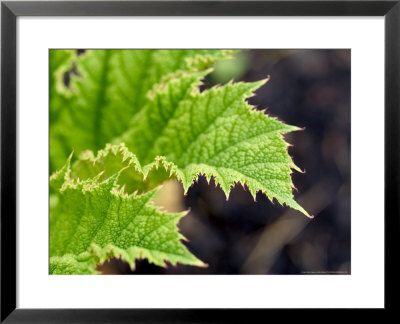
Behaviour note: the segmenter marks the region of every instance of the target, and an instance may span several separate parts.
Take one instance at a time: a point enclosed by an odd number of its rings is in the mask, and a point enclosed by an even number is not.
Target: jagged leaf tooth
[[[74,153],[71,153],[68,158],[66,162],[63,166],[62,168],[61,168],[51,175],[50,180],[50,192],[53,193],[57,192],[57,190],[61,188],[64,183],[69,179],[70,169],[70,165],[73,154]]]

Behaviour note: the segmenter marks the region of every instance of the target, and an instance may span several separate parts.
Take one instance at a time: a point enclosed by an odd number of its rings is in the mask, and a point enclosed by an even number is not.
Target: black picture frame
[[[1,6],[1,266],[1,322],[10,323],[129,323],[155,323],[242,322],[247,320],[253,323],[258,318],[267,320],[268,312],[275,312],[279,310],[262,309],[254,310],[236,309],[232,310],[224,309],[86,309],[16,309],[16,189],[16,62],[16,19],[20,16],[384,16],[385,22],[385,258],[385,312],[396,309],[396,295],[398,284],[398,271],[394,263],[398,257],[399,231],[399,174],[400,82],[400,1],[222,1],[184,1],[103,1],[99,2],[79,1],[2,1]],[[309,319],[310,313],[304,310],[296,310],[299,315]],[[377,315],[382,321],[382,309]],[[283,316],[281,320],[287,316],[280,311],[279,316]]]

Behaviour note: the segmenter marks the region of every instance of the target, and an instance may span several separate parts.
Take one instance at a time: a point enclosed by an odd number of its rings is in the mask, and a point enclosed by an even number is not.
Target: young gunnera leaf
[[[183,235],[178,232],[177,223],[187,213],[167,213],[154,206],[151,201],[158,190],[157,187],[143,194],[135,192],[128,194],[125,189],[118,184],[119,178],[130,174],[124,172],[129,171],[138,179],[143,176],[142,169],[133,155],[122,146],[108,146],[105,150],[100,151],[97,158],[89,158],[85,155],[70,168],[70,158],[66,165],[51,177],[50,184],[51,189],[50,224],[50,274],[87,274],[96,273],[96,265],[114,257],[118,257],[127,262],[134,268],[136,258],[146,258],[150,262],[160,266],[165,266],[166,261],[173,265],[180,263],[189,265],[204,266],[202,262],[192,255],[182,243]],[[85,168],[90,165],[94,166],[92,170]],[[91,176],[100,170],[99,174]]]
[[[50,148],[51,172],[64,163],[72,148],[78,154],[83,150],[98,150],[102,148],[115,137],[119,136],[128,129],[130,121],[134,115],[140,111],[147,101],[147,93],[152,87],[170,74],[179,71],[201,71],[207,69],[219,59],[229,57],[233,51],[227,50],[88,50],[82,55],[73,57],[74,73],[70,73],[70,81],[68,87],[61,85],[67,64],[63,63],[59,69],[52,68],[60,64],[61,56],[65,56],[70,51],[60,50],[50,50],[50,59],[51,75],[57,74],[57,78],[50,78],[51,95],[50,108],[51,121],[50,126]],[[71,63],[69,58],[63,62]],[[73,64],[68,64],[71,69]]]
[[[254,197],[258,191],[265,193],[271,201],[275,198],[280,204],[285,204],[309,216],[307,212],[294,200],[292,192],[293,186],[291,178],[292,169],[299,170],[287,152],[288,145],[283,138],[283,134],[297,130],[297,127],[287,125],[261,111],[257,111],[245,101],[253,92],[264,84],[266,80],[250,83],[230,83],[201,92],[198,88],[202,79],[210,70],[198,72],[179,72],[160,84],[155,86],[149,94],[149,102],[133,119],[129,128],[115,143],[124,142],[131,151],[136,154],[142,164],[150,163],[157,156],[163,156],[177,166],[176,175],[182,182],[186,192],[198,175],[203,174],[209,179],[213,176],[227,196],[236,182],[247,186]]]

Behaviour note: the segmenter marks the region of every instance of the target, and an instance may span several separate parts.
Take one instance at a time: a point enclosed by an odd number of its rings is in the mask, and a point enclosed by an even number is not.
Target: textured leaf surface
[[[61,257],[57,256],[51,257],[50,260],[49,274],[60,275],[75,275],[96,274],[100,273],[95,269],[97,265],[95,256],[87,252],[78,256],[70,254],[65,255]]]
[[[54,87],[60,91],[51,91],[50,116],[57,115],[50,125],[51,131],[50,144],[52,172],[56,169],[52,165],[60,167],[67,157],[72,148],[78,153],[85,149],[96,150],[101,149],[113,138],[122,134],[129,126],[129,122],[135,114],[141,110],[147,100],[146,96],[148,91],[156,84],[173,72],[180,71],[191,71],[204,70],[213,64],[218,59],[229,56],[232,51],[206,50],[90,50],[76,59],[76,72],[70,75],[69,96],[65,96],[65,89]],[[50,61],[51,67],[59,62],[59,56],[65,55],[65,51],[53,50],[51,54]],[[62,106],[57,103],[63,101]],[[59,109],[60,105],[64,109]]]
[[[132,122],[128,131],[114,142],[124,142],[131,151],[136,154],[142,164],[148,163],[158,156],[163,156],[177,166],[176,175],[182,182],[186,192],[198,175],[204,173],[209,180],[212,175],[228,197],[231,187],[238,182],[247,185],[254,198],[257,191],[263,191],[271,200],[276,199],[279,203],[287,205],[302,212],[308,216],[307,212],[294,200],[292,192],[293,187],[291,177],[292,169],[300,170],[293,162],[287,151],[288,145],[281,135],[299,128],[287,125],[261,111],[256,111],[244,100],[252,95],[254,91],[264,84],[265,80],[252,83],[229,83],[221,87],[215,87],[203,92],[199,92],[200,81],[208,71],[189,73],[178,73],[152,91],[150,96],[151,100]]]
[[[62,169],[51,177],[52,198],[50,222],[50,273],[74,272],[74,269],[80,273],[86,271],[90,273],[94,271],[92,265],[109,259],[113,257],[119,257],[129,263],[134,268],[136,258],[145,258],[156,265],[164,266],[166,261],[174,265],[178,262],[184,264],[202,266],[202,262],[193,256],[181,242],[184,238],[177,230],[177,223],[186,213],[166,213],[153,206],[152,199],[157,192],[158,188],[153,189],[142,195],[135,193],[128,195],[125,190],[118,185],[119,178],[124,170],[131,168],[138,176],[141,169],[135,165],[134,155],[130,155],[125,169],[113,170],[113,166],[125,164],[119,158],[129,156],[119,147],[109,147],[100,153],[95,168],[102,164],[105,168],[98,175],[84,179],[77,179],[72,175],[83,172],[79,160],[71,170],[68,162]],[[93,256],[95,261],[87,257],[86,253]]]

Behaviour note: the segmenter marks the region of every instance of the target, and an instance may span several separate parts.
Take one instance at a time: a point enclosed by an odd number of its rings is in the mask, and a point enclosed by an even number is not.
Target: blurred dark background
[[[286,207],[272,204],[263,194],[257,194],[256,203],[248,191],[239,186],[233,189],[228,202],[220,189],[215,187],[213,180],[209,185],[203,177],[190,188],[187,196],[183,196],[177,184],[169,184],[168,189],[176,197],[170,211],[190,209],[190,213],[179,222],[180,231],[190,240],[185,243],[190,251],[209,266],[205,268],[178,265],[165,268],[155,266],[144,260],[137,261],[136,270],[132,272],[127,264],[117,260],[109,261],[101,267],[104,273],[139,274],[351,274],[350,161],[350,143],[351,51],[341,49],[325,50],[252,50],[239,54],[235,61],[224,61],[217,65],[216,71],[205,80],[204,88],[233,79],[237,81],[256,81],[270,76],[270,81],[256,92],[256,96],[248,100],[259,109],[267,108],[267,113],[287,123],[304,128],[305,130],[285,135],[285,139],[294,146],[288,150],[295,162],[305,173],[294,172],[293,182],[297,189],[294,193],[296,199],[315,218],[310,220],[303,215]]]

